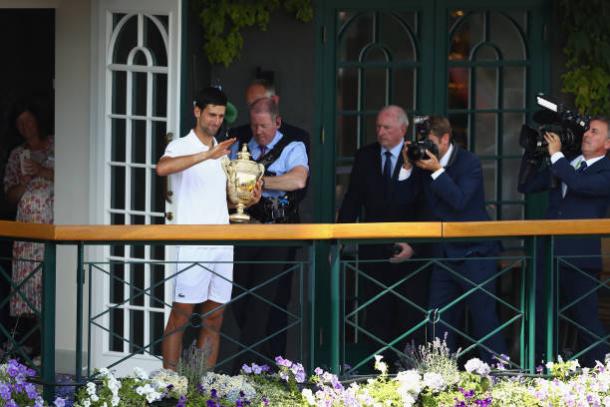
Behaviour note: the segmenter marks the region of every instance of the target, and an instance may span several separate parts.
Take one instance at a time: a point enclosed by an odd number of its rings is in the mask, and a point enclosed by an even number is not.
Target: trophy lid
[[[237,153],[237,159],[240,160],[250,160],[251,155],[250,154],[248,150],[247,143],[243,143],[241,151]]]

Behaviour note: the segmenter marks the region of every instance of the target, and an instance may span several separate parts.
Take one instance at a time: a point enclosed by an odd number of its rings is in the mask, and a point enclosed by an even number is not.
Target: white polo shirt
[[[176,224],[228,224],[229,220],[226,193],[227,178],[222,168],[220,159],[208,159],[182,171],[170,175],[171,184],[176,204]],[[164,156],[174,157],[190,155],[210,149],[201,142],[192,129],[186,136],[172,141],[166,148]],[[214,140],[215,146],[218,141]]]

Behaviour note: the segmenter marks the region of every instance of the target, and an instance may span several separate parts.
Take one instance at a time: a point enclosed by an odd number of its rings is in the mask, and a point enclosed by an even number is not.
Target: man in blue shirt
[[[290,247],[278,247],[262,246],[258,247],[238,246],[235,250],[236,261],[234,277],[235,284],[234,291],[236,296],[242,293],[241,287],[248,289],[262,285],[253,292],[257,295],[249,294],[239,299],[234,303],[233,308],[240,331],[240,344],[249,346],[262,341],[254,350],[272,361],[275,356],[285,354],[288,319],[287,309],[292,287],[292,280],[295,270],[286,271],[281,277],[277,278],[285,269],[286,263],[294,260],[294,250]],[[263,191],[261,201],[247,210],[253,220],[262,223],[295,223],[299,221],[298,204],[295,194],[306,186],[309,173],[308,160],[304,143],[295,139],[289,134],[282,134],[279,130],[281,123],[278,106],[272,98],[261,98],[250,105],[250,122],[253,136],[247,145],[253,159],[265,165],[266,172],[263,178]],[[236,358],[235,371],[241,367],[242,362],[260,360],[256,354],[248,351]],[[275,304],[273,307],[257,296]],[[235,146],[232,156],[236,155],[237,150]],[[266,338],[278,333],[270,339]]]

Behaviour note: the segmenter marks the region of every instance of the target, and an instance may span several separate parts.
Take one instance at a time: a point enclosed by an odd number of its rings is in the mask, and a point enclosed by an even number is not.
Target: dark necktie
[[[260,155],[259,157],[261,157],[265,155],[267,148],[265,145],[259,145]]]
[[[577,171],[580,172],[584,172],[587,167],[588,166],[586,161],[583,159],[580,163]]]
[[[385,159],[382,176],[383,176],[384,181],[385,185],[385,195],[389,197],[392,176],[391,172],[392,168],[392,163],[391,159],[392,155],[390,151],[387,151],[384,153]]]

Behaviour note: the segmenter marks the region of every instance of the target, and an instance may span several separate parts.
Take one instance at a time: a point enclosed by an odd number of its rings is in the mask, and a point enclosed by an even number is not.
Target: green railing
[[[500,327],[481,338],[475,338],[459,327],[451,328],[468,343],[462,353],[483,347],[485,341],[497,331],[511,327],[517,332],[518,357],[512,366],[527,371],[535,370],[536,298],[536,256],[542,255],[554,260],[547,262],[544,305],[547,330],[545,352],[554,357],[557,351],[556,337],[560,320],[568,321],[571,303],[558,308],[557,262],[570,262],[568,258],[552,258],[551,250],[555,236],[576,235],[610,235],[610,220],[582,220],[578,221],[526,221],[438,223],[331,224],[276,225],[184,226],[171,225],[151,226],[67,226],[33,225],[0,221],[0,238],[45,243],[45,255],[42,263],[43,299],[40,312],[42,341],[42,365],[39,371],[41,383],[45,385],[45,397],[50,398],[55,384],[55,352],[56,314],[61,315],[62,310],[56,308],[56,285],[76,282],[75,361],[74,371],[77,383],[82,381],[83,366],[91,367],[83,358],[84,340],[91,341],[91,335],[85,336],[107,310],[94,310],[90,307],[88,316],[83,313],[86,283],[90,293],[99,288],[92,285],[95,273],[103,273],[110,278],[108,262],[84,259],[88,247],[107,245],[247,244],[298,245],[303,249],[305,259],[291,263],[287,269],[299,274],[298,312],[290,314],[291,326],[298,326],[300,353],[309,368],[322,363],[337,373],[349,374],[354,372],[340,368],[345,361],[349,346],[345,329],[364,331],[353,318],[373,301],[358,303],[354,308],[345,304],[346,273],[355,273],[366,279],[365,273],[353,259],[342,258],[340,248],[346,243],[360,243],[406,241],[437,241],[443,239],[477,239],[514,238],[525,239],[527,251],[519,255],[498,257],[497,261],[502,264],[494,275],[479,284],[469,283],[472,287],[441,309],[433,310],[418,304],[421,318],[417,324],[405,328],[401,335],[388,341],[372,337],[379,345],[375,351],[393,350],[402,351],[398,344],[411,333],[426,326],[434,326],[444,312],[474,292],[490,295],[513,314],[501,321]],[[76,272],[72,282],[56,281],[57,247],[67,245],[76,247],[76,257],[61,260],[72,264]],[[487,285],[496,283],[499,278],[510,278],[517,283],[517,296],[510,301],[485,289]],[[157,280],[147,287],[137,287],[121,301],[128,302],[135,297],[154,296],[154,290],[167,279]],[[130,350],[125,357],[143,353],[152,353],[161,338],[155,338],[149,343],[130,343]],[[433,264],[441,264],[439,259],[418,259],[419,267],[415,267],[412,273],[422,273]],[[379,284],[381,291],[378,296],[395,295],[396,285]],[[370,353],[355,362],[353,370],[366,364],[375,353]],[[540,239],[547,241],[543,255],[535,250]],[[126,339],[109,328],[106,333],[122,342]],[[608,287],[608,281],[596,281],[595,291]],[[0,327],[3,340],[11,338],[8,328]],[[245,351],[252,350],[256,345],[233,344]],[[254,295],[255,288],[242,290],[239,295]],[[594,338],[594,344],[608,341],[608,336]],[[160,300],[159,309],[167,309],[172,305]],[[0,274],[7,280],[10,274],[5,268]],[[404,275],[398,284],[407,282],[411,275]],[[571,357],[582,356],[589,349],[583,349]],[[172,262],[149,262],[164,265]],[[225,342],[234,339],[223,335]],[[88,356],[92,349],[87,344]],[[118,302],[110,306],[118,307]]]

